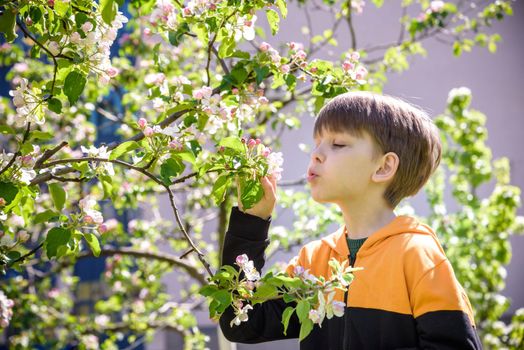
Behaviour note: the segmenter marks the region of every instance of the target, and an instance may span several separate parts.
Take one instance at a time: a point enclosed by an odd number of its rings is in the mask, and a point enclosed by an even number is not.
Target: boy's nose
[[[324,161],[324,157],[321,152],[320,152],[318,147],[311,152],[311,161],[313,162],[317,162],[321,163]]]

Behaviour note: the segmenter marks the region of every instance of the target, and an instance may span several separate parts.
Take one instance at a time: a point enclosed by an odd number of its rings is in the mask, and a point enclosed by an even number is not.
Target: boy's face
[[[342,204],[350,202],[357,202],[369,195],[372,183],[372,176],[380,167],[380,157],[376,157],[376,146],[371,136],[367,132],[363,132],[359,137],[346,132],[331,132],[325,130],[314,138],[315,147],[311,154],[308,170],[308,181],[311,187],[311,193],[314,200],[321,203],[328,202],[338,204]]]

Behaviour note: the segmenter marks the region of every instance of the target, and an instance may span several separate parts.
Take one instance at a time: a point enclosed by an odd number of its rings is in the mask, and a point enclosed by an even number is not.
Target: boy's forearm
[[[237,207],[233,207],[230,217],[229,226],[225,238],[222,255],[222,265],[234,265],[237,256],[243,254],[247,254],[250,260],[253,260],[255,268],[260,271],[263,267],[265,263],[265,258],[264,254],[265,250],[269,244],[268,235],[271,219],[265,220],[255,216],[241,212]]]

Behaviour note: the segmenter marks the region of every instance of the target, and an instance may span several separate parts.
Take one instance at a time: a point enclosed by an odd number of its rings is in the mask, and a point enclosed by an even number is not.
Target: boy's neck
[[[345,203],[339,203],[338,205],[341,209],[347,230],[348,237],[351,239],[359,239],[368,237],[378,230],[391,222],[396,216],[392,208],[391,208],[384,203],[370,203],[372,205],[365,205],[369,203],[360,203],[355,204]]]

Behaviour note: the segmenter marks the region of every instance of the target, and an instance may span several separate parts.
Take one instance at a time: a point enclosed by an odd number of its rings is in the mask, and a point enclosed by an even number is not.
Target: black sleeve
[[[471,325],[467,315],[461,311],[455,311],[449,310],[447,311],[438,311],[430,312],[416,318],[417,327],[421,349],[449,350],[458,349],[481,350],[482,346],[476,330]]]
[[[248,313],[249,319],[238,326],[234,325],[231,328],[230,323],[235,316],[232,307],[227,308],[220,318],[220,326],[225,338],[233,342],[248,343],[256,343],[281,339],[298,338],[300,326],[295,313],[290,320],[286,335],[283,335],[282,314],[286,307],[291,305],[281,300],[271,300],[254,306]],[[230,218],[228,229],[226,233],[222,256],[222,264],[234,266],[237,255],[246,254],[252,260],[257,270],[261,272],[265,262],[265,250],[269,244],[268,235],[271,218],[267,220],[241,212],[237,207],[233,207]]]

